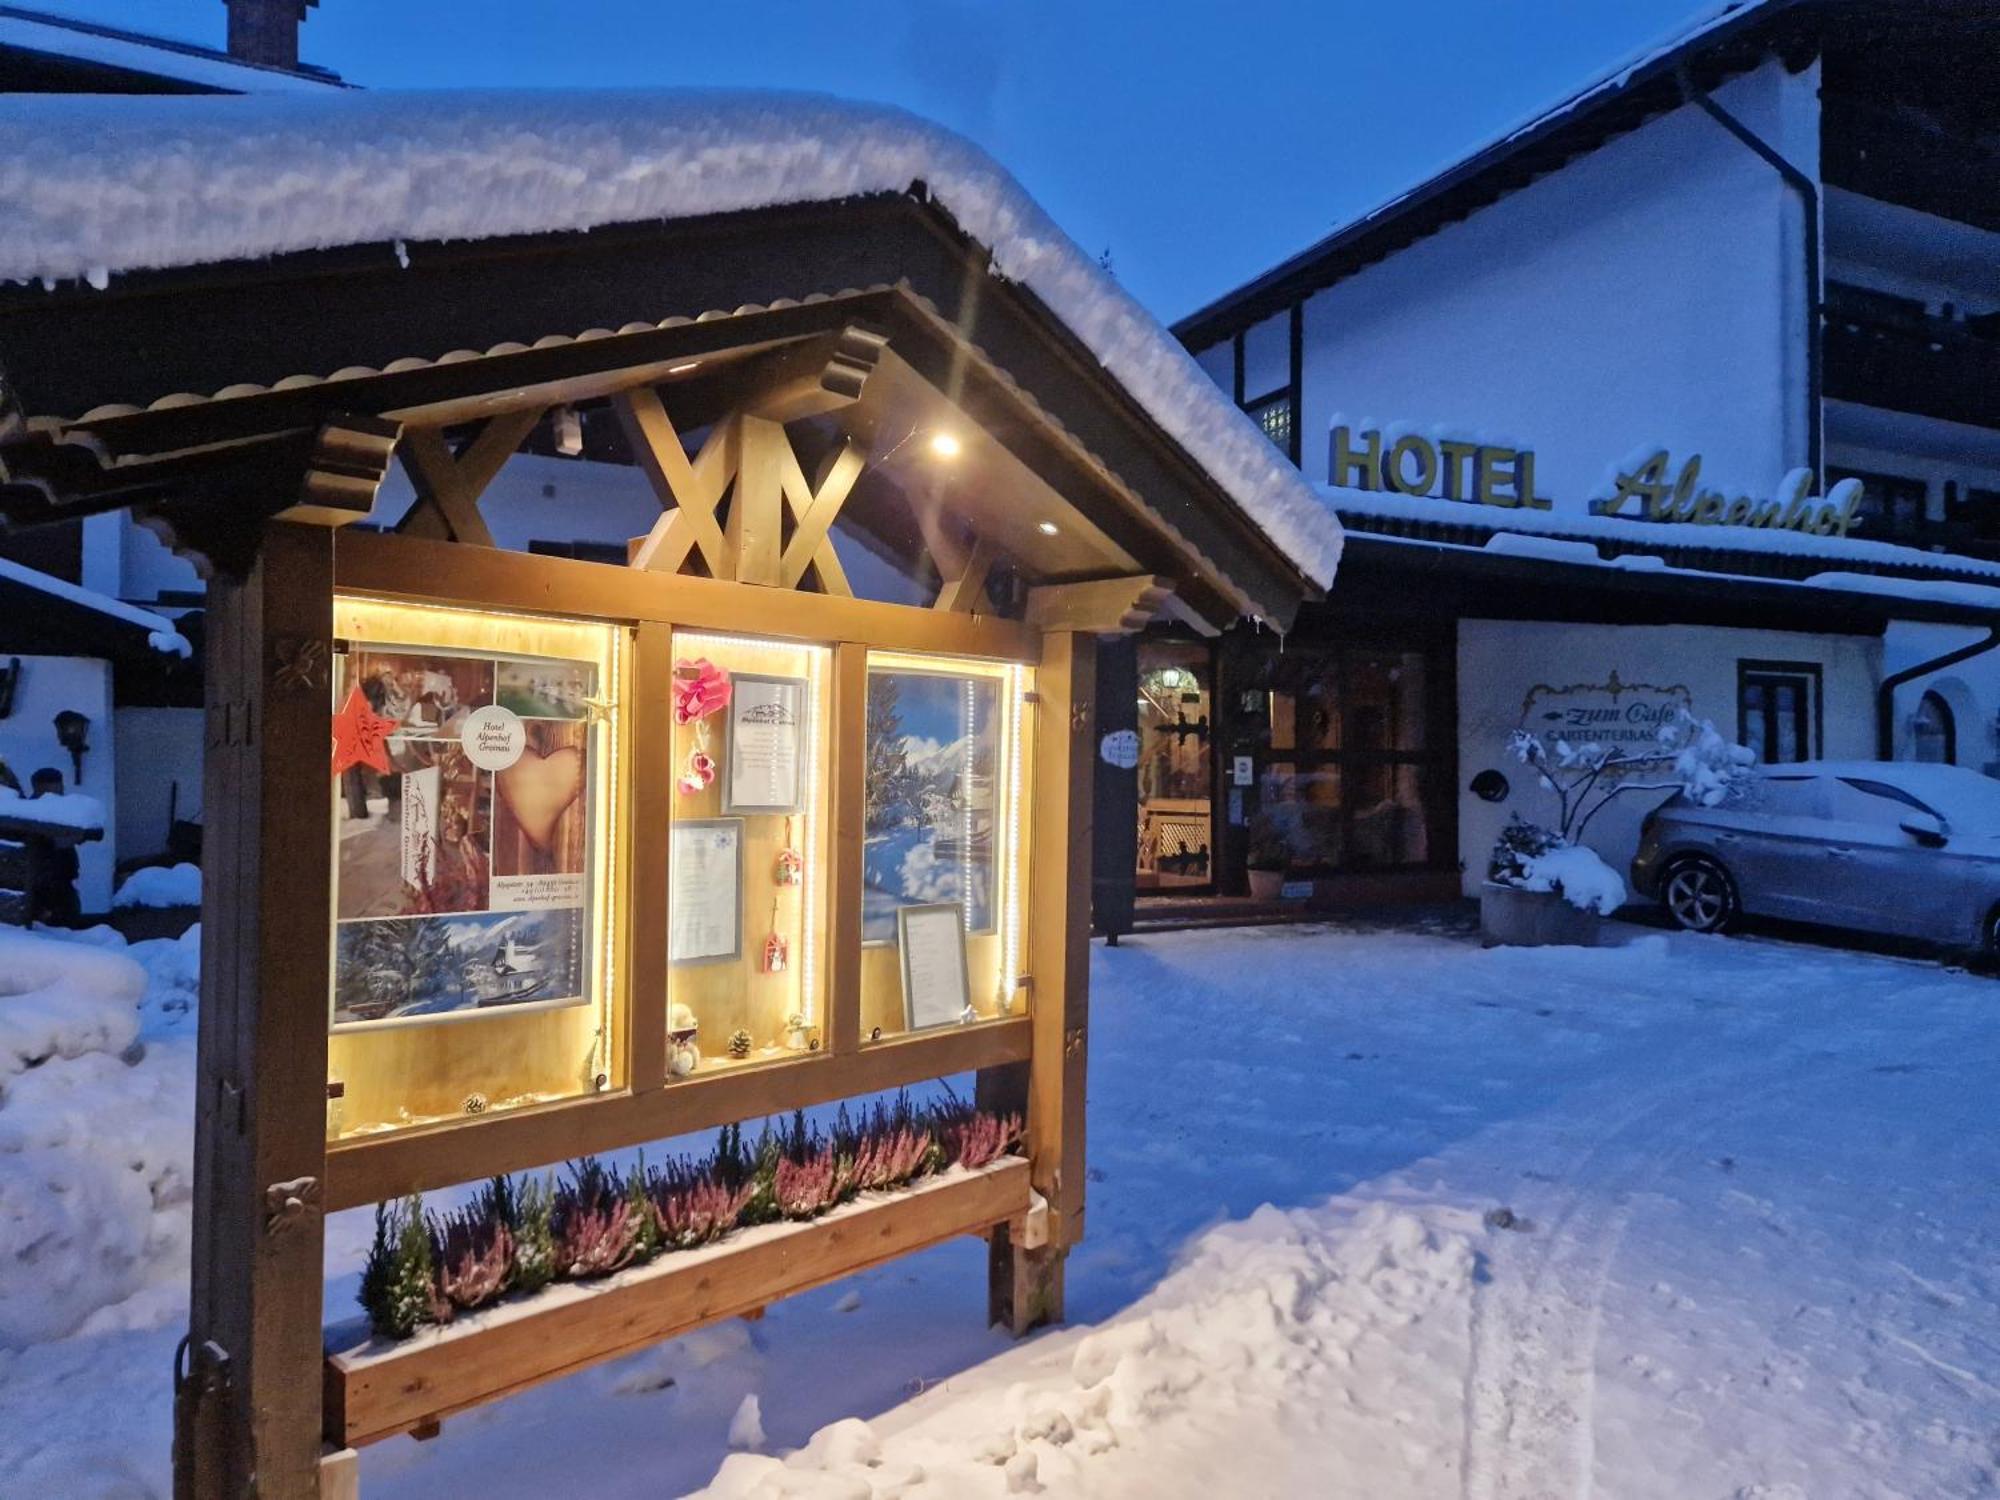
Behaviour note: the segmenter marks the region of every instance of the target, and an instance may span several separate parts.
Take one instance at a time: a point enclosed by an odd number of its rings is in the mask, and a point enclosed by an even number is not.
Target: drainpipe
[[[1819,188],[1816,182],[1697,86],[1685,64],[1677,73],[1682,99],[1695,105],[1779,173],[1789,188],[1799,196],[1804,217],[1804,251],[1808,324],[1807,371],[1807,465],[1817,481],[1822,482],[1823,304],[1821,282],[1821,216]]]
[[[1895,726],[1894,721],[1894,696],[1896,689],[1908,681],[1952,666],[2000,646],[2000,625],[1991,626],[1984,639],[1900,671],[1885,678],[1878,689],[1877,704],[1877,759],[1885,762],[1894,759]]]

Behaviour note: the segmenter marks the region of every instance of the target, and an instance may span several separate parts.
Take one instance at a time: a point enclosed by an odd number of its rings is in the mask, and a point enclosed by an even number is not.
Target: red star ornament
[[[342,708],[332,719],[332,750],[333,772],[336,777],[354,766],[366,765],[384,774],[392,772],[387,743],[389,735],[398,727],[397,721],[374,713],[359,686],[351,690]]]

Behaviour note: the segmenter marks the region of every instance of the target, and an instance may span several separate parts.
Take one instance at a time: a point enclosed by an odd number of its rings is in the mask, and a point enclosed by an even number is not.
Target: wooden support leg
[[[989,1322],[1007,1327],[1014,1337],[1022,1336],[1038,1327],[1061,1321],[1063,1316],[1065,1250],[1052,1245],[1030,1251],[1014,1244],[1006,1225],[993,1230],[988,1242],[988,1276]]]
[[[328,836],[334,787],[329,764],[332,530],[273,523],[246,578],[212,583],[207,618],[204,883],[189,1356],[176,1403],[176,1500],[316,1500],[321,1494],[321,1339],[329,886]]]

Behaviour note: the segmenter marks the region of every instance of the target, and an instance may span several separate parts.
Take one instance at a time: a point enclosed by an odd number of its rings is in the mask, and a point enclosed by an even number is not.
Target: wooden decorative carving
[[[264,1193],[264,1232],[267,1237],[277,1237],[320,1211],[321,1197],[320,1183],[316,1177],[306,1176],[268,1185]]]
[[[275,660],[272,673],[272,684],[279,690],[291,692],[300,691],[323,692],[327,685],[331,651],[329,642],[323,639],[307,639],[288,637],[274,641]]]

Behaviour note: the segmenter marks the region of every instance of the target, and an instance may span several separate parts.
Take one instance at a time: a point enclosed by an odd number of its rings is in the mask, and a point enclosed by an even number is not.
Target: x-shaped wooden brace
[[[406,429],[398,452],[419,498],[397,525],[400,533],[492,547],[496,544],[478,508],[479,497],[542,417],[540,408],[525,408],[491,417],[461,455],[453,456],[440,429]]]
[[[829,536],[831,526],[866,464],[862,447],[850,439],[832,456],[816,489],[809,486],[789,442],[784,443],[780,459],[781,490],[795,528],[783,551],[779,573],[779,586],[796,589],[810,567],[815,573],[822,593],[851,596],[852,590]]]
[[[711,577],[728,580],[735,576],[733,552],[714,513],[740,465],[741,435],[739,423],[733,419],[716,423],[697,457],[691,462],[655,391],[643,386],[620,394],[612,401],[635,458],[663,507],[663,513],[630,555],[631,566],[657,571],[681,572],[690,552],[697,552]]]

